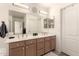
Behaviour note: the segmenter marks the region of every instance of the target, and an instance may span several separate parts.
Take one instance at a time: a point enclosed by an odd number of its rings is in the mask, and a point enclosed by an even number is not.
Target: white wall
[[[5,21],[5,22],[8,27],[8,15],[9,5],[5,3],[1,3],[3,4],[0,4],[0,24],[1,26],[1,21]]]
[[[1,4],[0,5],[0,27],[1,25],[1,21],[5,21],[5,22],[8,28],[9,26],[8,27],[9,24],[8,19],[8,15],[9,5],[5,3],[6,4],[3,3]],[[8,55],[7,53],[8,51],[8,47],[7,49],[8,45],[6,45],[5,41],[4,43],[5,40],[0,38],[0,55]]]

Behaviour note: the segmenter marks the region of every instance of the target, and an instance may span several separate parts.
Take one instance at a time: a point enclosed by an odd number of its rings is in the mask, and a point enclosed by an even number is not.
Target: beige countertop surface
[[[20,41],[33,39],[46,37],[51,36],[56,36],[53,34],[48,34],[44,35],[40,35],[34,36],[30,35],[26,36],[17,38],[19,37],[16,37],[12,39],[5,39],[5,43],[8,43]]]

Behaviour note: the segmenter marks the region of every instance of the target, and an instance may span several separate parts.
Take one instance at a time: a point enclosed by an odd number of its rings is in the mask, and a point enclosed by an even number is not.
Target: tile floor
[[[50,52],[44,55],[45,56],[57,56],[54,52]]]
[[[48,53],[43,56],[69,56],[67,54],[63,53],[51,52]]]

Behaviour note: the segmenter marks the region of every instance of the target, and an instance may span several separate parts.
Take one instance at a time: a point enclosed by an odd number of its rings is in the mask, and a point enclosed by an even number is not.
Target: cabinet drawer
[[[36,43],[36,39],[31,39],[33,40],[28,40],[25,42],[27,46],[28,45],[31,44]]]
[[[37,42],[44,42],[44,38],[39,38],[38,37]]]
[[[14,48],[22,46],[24,46],[24,41],[21,41],[17,42],[9,43],[9,48]]]
[[[40,49],[42,50],[37,50],[37,56],[40,56],[44,54],[44,49]]]
[[[52,36],[49,38],[53,39],[56,39],[56,36]]]
[[[50,40],[50,37],[46,37],[45,40],[46,42],[46,40]]]

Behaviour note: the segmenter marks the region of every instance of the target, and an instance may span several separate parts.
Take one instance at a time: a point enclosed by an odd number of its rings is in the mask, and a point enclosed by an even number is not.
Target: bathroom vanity
[[[25,38],[22,38],[18,39],[20,38],[16,39],[18,38],[10,39],[6,40],[6,44],[7,42],[9,46],[9,55],[12,56],[40,56],[45,54],[51,51],[55,50],[56,44],[56,36],[55,35],[51,36],[53,35],[40,35],[36,36],[29,36]]]

